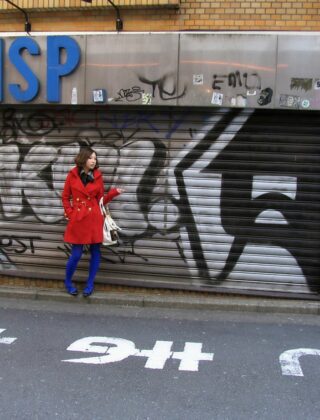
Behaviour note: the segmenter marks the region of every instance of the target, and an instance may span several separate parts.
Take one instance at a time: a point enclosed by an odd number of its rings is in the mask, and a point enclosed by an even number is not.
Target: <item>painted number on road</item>
[[[122,338],[106,337],[85,337],[74,342],[66,349],[70,351],[97,353],[102,355],[99,356],[62,360],[63,362],[89,364],[104,364],[122,361],[130,356],[146,357],[147,361],[144,367],[150,369],[163,369],[168,359],[173,359],[180,360],[179,371],[198,371],[200,361],[212,361],[215,353],[206,353],[202,352],[202,343],[198,343],[186,342],[183,351],[179,352],[172,352],[173,341],[157,341],[152,349],[148,350],[141,350],[137,349],[134,342]]]
[[[0,344],[11,344],[18,338],[11,337],[0,337]],[[7,329],[1,329],[0,327],[0,334],[1,334]]]
[[[281,368],[282,372],[282,375],[291,376],[304,376],[303,372],[300,365],[300,358],[303,356],[313,355],[320,356],[320,349],[301,348],[297,348],[299,349],[294,349],[288,350],[282,353],[279,358]]]

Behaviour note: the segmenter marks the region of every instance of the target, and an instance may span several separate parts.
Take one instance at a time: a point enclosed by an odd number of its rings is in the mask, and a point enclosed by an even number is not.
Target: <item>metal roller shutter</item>
[[[89,107],[33,107],[0,108],[0,191],[1,209],[0,274],[63,280],[65,263],[71,247],[61,241],[65,225],[60,197],[67,171],[73,166],[73,159],[82,145],[90,144],[97,152],[106,187],[113,185],[126,187],[127,192],[113,201],[110,207],[114,218],[122,226],[121,246],[102,250],[103,259],[97,281],[108,283],[247,293],[299,295],[311,296],[320,292],[319,268],[320,228],[319,224],[320,204],[319,178],[320,164],[320,112],[228,109]],[[85,280],[88,261],[88,251],[80,263],[76,279]]]

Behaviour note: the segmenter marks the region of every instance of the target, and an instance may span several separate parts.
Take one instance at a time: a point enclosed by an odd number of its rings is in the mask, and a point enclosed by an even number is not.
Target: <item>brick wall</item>
[[[167,31],[190,30],[295,30],[320,31],[320,1],[250,1],[238,0],[230,1],[196,0],[181,0],[179,9],[175,8],[180,0],[115,0],[113,1],[120,6],[125,31]],[[99,0],[91,6],[84,3],[79,0],[24,0],[16,3],[23,7],[24,3],[28,9],[33,31],[113,31],[115,27],[115,12],[110,5],[104,8],[108,0]],[[24,18],[22,14],[9,8],[1,1],[0,16],[0,25],[1,31],[23,31]]]

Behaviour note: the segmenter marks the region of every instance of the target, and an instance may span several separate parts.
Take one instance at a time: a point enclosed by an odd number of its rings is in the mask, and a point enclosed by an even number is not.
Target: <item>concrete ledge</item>
[[[279,313],[290,313],[309,314],[320,315],[320,302],[302,301],[291,300],[271,299],[248,298],[244,297],[218,297],[214,296],[210,297],[203,297],[199,298],[178,296],[173,297],[169,296],[165,296],[164,299],[159,299],[158,297],[148,296],[144,298],[144,306],[170,307],[181,308],[187,308],[209,310],[226,310],[250,312]]]
[[[25,289],[13,287],[14,288],[8,287],[1,287],[0,290],[0,296],[3,297],[13,298],[12,297],[19,299],[19,298],[28,299],[34,299],[36,298],[36,294],[34,290],[26,288]]]
[[[169,293],[154,292],[138,293],[134,291],[131,293],[127,291],[114,291],[106,292],[96,291],[93,295],[88,298],[83,298],[81,294],[76,297],[69,296],[63,289],[27,288],[2,286],[0,289],[0,297],[20,299],[28,299],[46,301],[58,301],[79,304],[79,303],[123,306],[144,307],[209,310],[253,312],[262,313],[292,313],[297,314],[320,315],[320,301],[280,299],[272,298],[272,299],[245,297],[219,296],[214,295],[210,296],[197,296],[186,293],[177,292],[173,291]]]

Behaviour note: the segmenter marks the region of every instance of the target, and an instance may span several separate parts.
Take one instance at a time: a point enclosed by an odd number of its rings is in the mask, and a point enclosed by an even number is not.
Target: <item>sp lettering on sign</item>
[[[35,39],[28,37],[24,37],[16,38],[11,44],[6,52],[6,45],[3,39],[0,39],[0,102],[4,101],[5,80],[11,79],[4,73],[7,66],[7,61],[12,65],[25,81],[24,86],[19,83],[9,82],[7,87],[10,96],[18,102],[25,103],[33,101],[38,95],[41,89],[45,89],[47,102],[52,103],[59,103],[61,99],[61,80],[75,71],[79,64],[81,56],[81,51],[77,42],[72,38],[68,36],[48,36],[46,40],[46,52],[42,51],[40,46]],[[46,86],[42,86],[38,76],[30,63],[37,57],[44,58],[43,63],[46,67]]]

